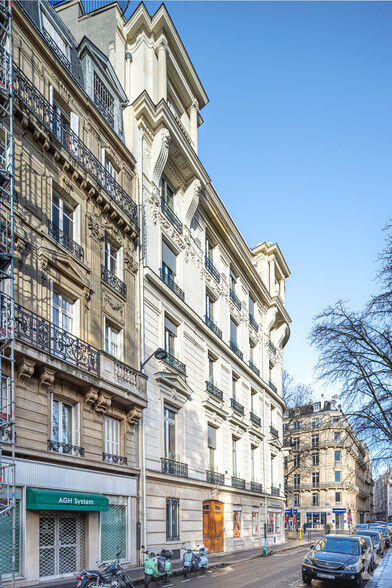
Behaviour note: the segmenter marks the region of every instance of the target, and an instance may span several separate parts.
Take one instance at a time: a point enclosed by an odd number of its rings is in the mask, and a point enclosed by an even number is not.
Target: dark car
[[[310,584],[312,579],[327,580],[333,580],[339,582],[344,582],[349,585],[353,583],[357,586],[364,587],[364,582],[362,573],[369,570],[371,559],[370,548],[364,537],[356,536],[350,536],[328,535],[320,539],[317,543],[305,557],[302,566],[302,579],[305,584]]]
[[[373,529],[381,531],[383,533],[386,545],[386,547],[389,547],[390,545],[390,536],[387,527],[381,526],[377,526],[379,527],[374,527]]]
[[[373,527],[368,530],[359,531],[354,535],[363,536],[368,536],[372,538],[375,545],[377,555],[384,555],[386,548],[386,544],[384,536],[382,532]]]

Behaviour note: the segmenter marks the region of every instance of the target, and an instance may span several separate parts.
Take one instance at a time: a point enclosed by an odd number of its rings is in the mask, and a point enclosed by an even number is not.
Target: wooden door
[[[204,546],[208,548],[210,553],[216,553],[224,551],[224,505],[220,502],[211,500],[203,503],[203,538]]]

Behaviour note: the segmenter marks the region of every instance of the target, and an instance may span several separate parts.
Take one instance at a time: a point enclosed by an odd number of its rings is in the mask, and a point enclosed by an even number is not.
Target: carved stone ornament
[[[142,416],[142,409],[137,407],[133,407],[127,414],[127,419],[130,425],[135,425],[138,423]]]
[[[104,301],[105,305],[109,306],[114,312],[119,312],[122,322],[124,319],[124,304],[112,298],[109,294],[105,292],[104,297]]]
[[[111,406],[111,397],[107,396],[106,397],[103,393],[99,393],[99,395],[94,407],[96,412],[101,414],[105,414],[110,406]]]
[[[199,199],[202,187],[201,183],[198,179],[194,179],[193,181],[187,189],[184,195],[184,202],[186,211],[185,221],[188,227],[191,225],[192,219],[195,213],[199,203]]]
[[[27,382],[34,374],[35,362],[29,359],[22,357],[17,363],[16,367],[18,376],[18,385],[25,386]]]
[[[170,141],[171,137],[167,128],[163,128],[155,136],[152,148],[152,163],[153,169],[152,180],[158,188],[163,171],[168,158]]]
[[[221,490],[220,486],[214,486],[214,487],[210,489],[210,498],[213,500],[217,500],[219,499],[221,494]]]
[[[105,223],[103,217],[97,213],[87,215],[87,221],[88,227],[91,233],[92,238],[99,243],[103,240],[105,233]]]
[[[124,261],[125,269],[129,271],[131,274],[136,275],[138,271],[138,267],[139,267],[138,263],[130,249],[126,249],[124,253]]]
[[[94,290],[91,288],[85,287],[83,290],[83,295],[85,310],[88,311],[89,309],[88,303],[90,302],[91,298],[94,293]]]
[[[90,407],[94,406],[98,399],[98,391],[97,389],[92,387],[88,387],[84,392],[85,398],[85,404]]]
[[[45,393],[49,391],[53,386],[55,378],[56,371],[50,368],[44,366],[40,368],[39,375],[39,392]]]

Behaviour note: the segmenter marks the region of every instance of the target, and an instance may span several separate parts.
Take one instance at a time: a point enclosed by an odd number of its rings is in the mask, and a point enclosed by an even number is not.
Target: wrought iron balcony
[[[249,359],[249,366],[252,371],[259,377],[260,377],[260,369],[258,368],[257,367],[251,359]]]
[[[214,265],[212,260],[206,253],[205,258],[205,266],[206,268],[218,284],[219,282],[220,284],[220,274]]]
[[[169,474],[180,477],[188,477],[188,464],[181,463],[181,462],[165,458],[161,458],[161,473]]]
[[[206,388],[207,392],[208,392],[215,397],[220,400],[223,401],[223,392],[215,386],[212,382],[208,381],[206,381]]]
[[[211,470],[206,470],[206,481],[209,483],[215,484],[224,485],[225,481],[225,475]]]
[[[47,444],[48,442],[48,450],[64,454],[70,454],[79,453],[80,456],[83,457],[85,456],[85,449],[82,447],[75,446],[75,445],[48,439]]]
[[[269,349],[275,354],[277,353],[277,349],[275,345],[272,342],[270,338],[269,340]]]
[[[271,495],[274,496],[280,496],[280,490],[281,489],[272,487],[271,490]]]
[[[251,482],[250,487],[251,491],[261,493],[263,492],[262,488],[262,484],[260,483],[255,482]]]
[[[15,338],[35,347],[57,358],[95,375],[100,376],[100,351],[94,347],[48,321],[18,304],[15,304]]]
[[[186,375],[186,365],[179,360],[175,357],[168,353],[166,357],[163,361],[175,369],[179,372],[184,375]]]
[[[244,414],[244,407],[233,398],[231,398],[231,406],[235,411],[243,416]]]
[[[270,428],[270,433],[271,433],[273,437],[277,438],[279,437],[279,433],[278,430],[271,425]]]
[[[121,464],[128,465],[128,460],[126,457],[114,455],[103,452],[102,455],[102,459],[104,462],[116,464]]]
[[[231,300],[238,309],[241,310],[242,306],[242,305],[233,288],[230,288],[229,290],[230,298]]]
[[[126,297],[127,289],[126,284],[107,268],[103,264],[101,267],[101,274],[102,280],[106,283],[117,292],[125,298]]]
[[[114,127],[114,118],[113,114],[102,100],[97,92],[95,92],[94,97],[94,102],[100,112],[104,118],[105,118],[112,128]]]
[[[232,487],[234,488],[241,489],[245,489],[245,480],[234,476],[231,477]]]
[[[43,27],[42,32],[46,42],[56,57],[60,62],[67,70],[71,72],[72,68],[70,60],[67,57],[55,42],[52,38],[48,31]]]
[[[257,415],[252,412],[250,412],[250,418],[251,422],[257,425],[257,426],[261,426],[261,418],[257,416]]]
[[[249,313],[249,322],[252,328],[257,332],[258,332],[259,328],[257,323],[255,319],[251,313]]]
[[[14,65],[14,95],[43,126],[53,140],[60,144],[83,169],[86,173],[93,177],[100,187],[105,190],[110,197],[137,226],[138,222],[137,205],[76,134],[38,90],[23,73],[15,63]]]
[[[242,360],[243,360],[243,353],[238,349],[236,341],[235,341],[231,339],[230,342],[230,347],[233,352]]]
[[[208,327],[221,339],[222,339],[222,332],[217,326],[214,322],[211,317],[206,315],[205,318],[205,322]]]
[[[278,390],[276,386],[275,386],[271,380],[269,380],[269,385],[272,390],[276,393],[278,392]]]
[[[183,233],[183,224],[174,212],[170,207],[164,198],[162,196],[161,201],[161,208],[163,213],[168,219],[173,226],[177,229],[179,233]]]
[[[48,220],[48,229],[50,234],[52,238],[64,247],[77,258],[84,262],[84,249],[56,225],[51,221]]]
[[[185,293],[168,274],[161,268],[160,271],[160,277],[163,282],[183,301],[185,300]]]

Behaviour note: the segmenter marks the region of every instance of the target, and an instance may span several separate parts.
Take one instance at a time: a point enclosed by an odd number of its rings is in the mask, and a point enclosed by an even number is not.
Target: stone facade
[[[374,486],[374,506],[372,516],[372,520],[385,520],[392,521],[392,472],[391,470],[376,478]]]

